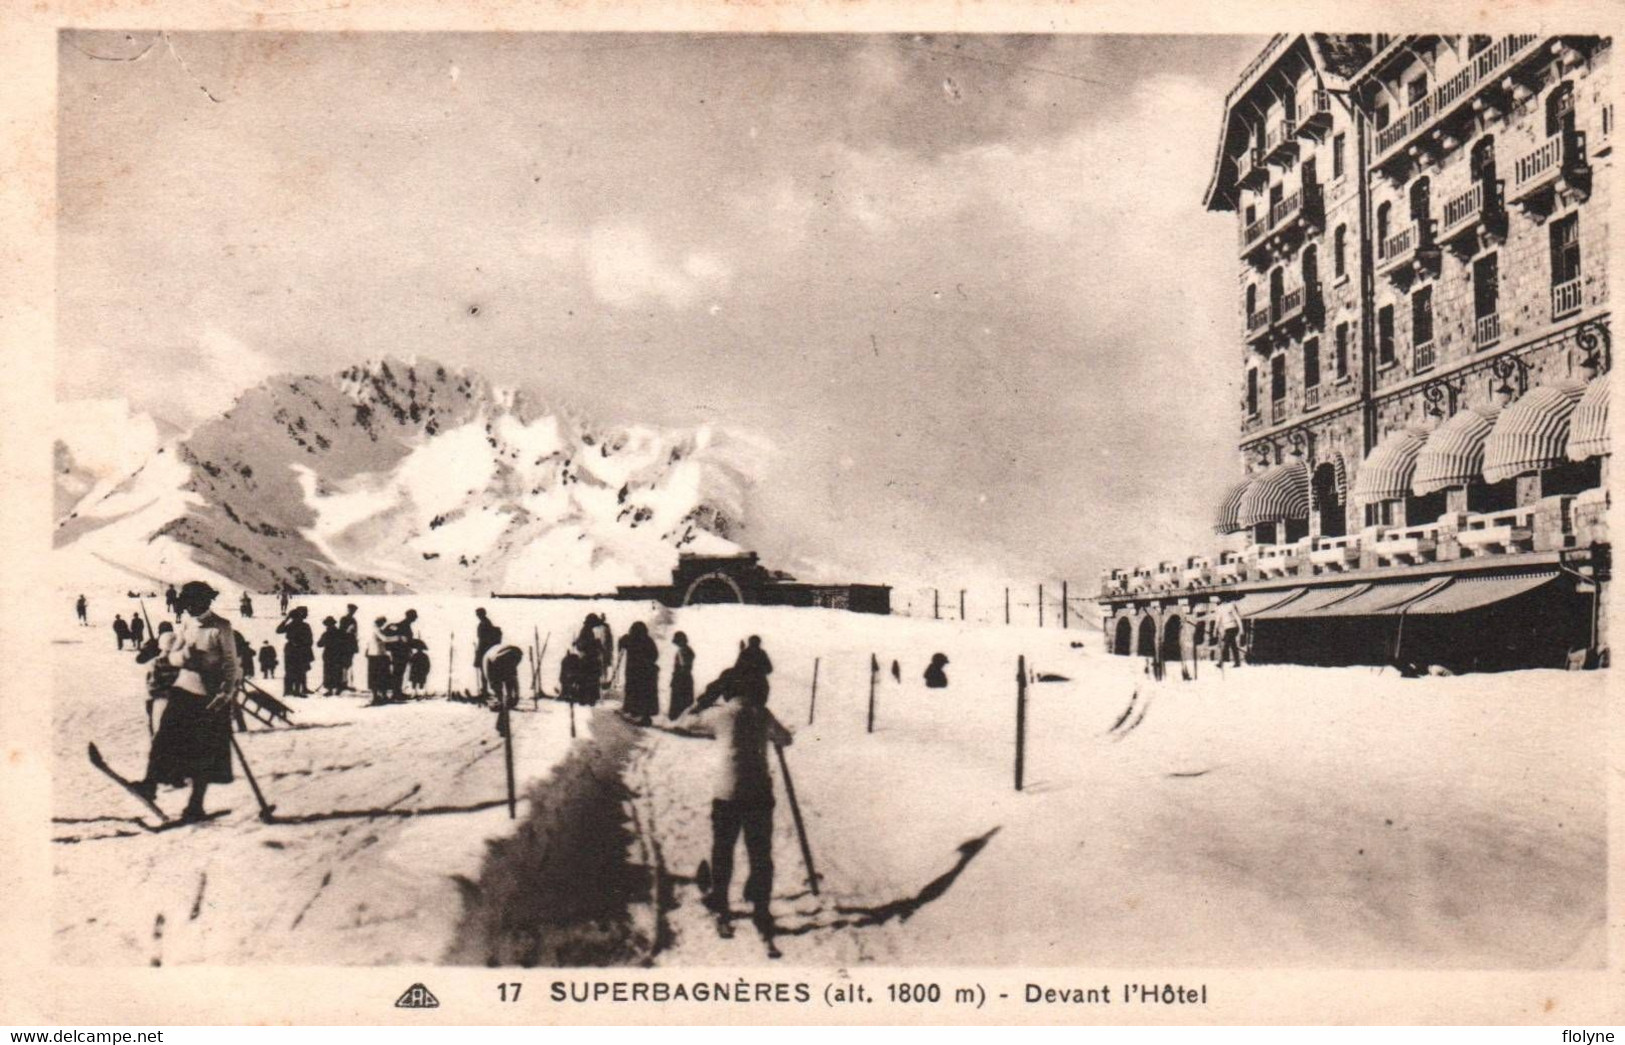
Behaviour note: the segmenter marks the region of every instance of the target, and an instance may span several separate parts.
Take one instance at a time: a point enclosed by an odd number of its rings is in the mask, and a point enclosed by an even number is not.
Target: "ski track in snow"
[[[436,662],[430,678],[444,688],[446,637],[456,629],[467,643],[476,604],[523,644],[551,633],[542,685],[555,689],[558,661],[584,612],[607,609],[618,638],[634,618],[650,619],[661,650],[661,702],[667,698],[673,629],[690,635],[699,687],[732,661],[739,640],[759,633],[774,662],[771,707],[797,738],[787,751],[822,887],[811,895],[787,801],[775,810],[775,911],[786,965],[1069,965],[1502,968],[1600,965],[1605,915],[1605,674],[1549,672],[1412,680],[1362,669],[1252,668],[1155,683],[1136,660],[1069,648],[1079,633],[876,617],[826,611],[717,607],[655,615],[645,605],[360,596],[362,620],[418,608]],[[114,648],[105,622],[123,604],[93,595],[91,629],[72,628],[69,595],[54,657],[55,960],[64,964],[391,964],[441,961],[462,912],[453,874],[477,879],[486,839],[509,834],[500,743],[489,712],[443,699],[370,709],[352,697],[293,700],[297,727],[239,736],[278,820],[263,824],[244,779],[211,790],[208,804],[229,817],[155,834],[138,827],[140,806],[84,761],[85,741],[94,739],[117,770],[138,777],[147,747],[140,668]],[[701,906],[694,873],[709,851],[714,741],[647,728],[625,767],[632,835],[627,861],[649,876],[649,902],[630,912],[651,964],[678,967],[770,964],[739,895],[748,867],[739,848],[732,891],[738,932],[724,941]],[[571,749],[566,705],[525,700],[514,720],[521,796]],[[1012,787],[1016,655],[1038,672],[1071,679],[1030,685],[1026,791]],[[883,669],[876,688],[876,732],[866,733],[870,654],[903,664],[900,684]],[[949,689],[927,691],[918,676],[934,651],[950,654]],[[454,687],[472,686],[469,643],[451,665]],[[237,624],[256,645],[276,627],[269,615]],[[821,658],[816,723],[806,722],[814,657]],[[317,621],[350,598],[305,599]],[[178,810],[184,793],[165,791],[159,803]],[[580,737],[591,736],[593,715],[579,713]]]

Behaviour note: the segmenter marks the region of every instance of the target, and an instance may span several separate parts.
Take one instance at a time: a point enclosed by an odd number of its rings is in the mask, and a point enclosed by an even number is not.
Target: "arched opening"
[[[1475,182],[1483,185],[1492,192],[1496,178],[1495,142],[1493,135],[1487,135],[1474,144],[1470,156],[1470,177]]]
[[[1386,242],[1389,237],[1391,218],[1391,204],[1386,201],[1379,205],[1376,213],[1377,239],[1379,254],[1386,253]]]
[[[1257,312],[1257,285],[1249,283],[1246,290],[1245,301],[1247,314],[1250,320],[1251,316]]]
[[[1164,622],[1161,649],[1161,660],[1178,662],[1183,659],[1182,642],[1183,623],[1179,615],[1172,615]]]
[[[1572,138],[1575,132],[1574,91],[1572,81],[1564,81],[1552,90],[1547,98],[1545,115],[1546,119],[1546,133],[1548,137],[1561,133],[1567,138]]]
[[[1137,654],[1144,657],[1155,657],[1157,649],[1157,631],[1155,621],[1151,616],[1147,615],[1141,619],[1139,630],[1137,646]]]
[[[1417,223],[1419,234],[1426,236],[1431,215],[1431,188],[1429,178],[1424,176],[1417,179],[1411,186],[1409,196],[1411,221]]]
[[[1307,297],[1314,297],[1318,281],[1318,256],[1316,247],[1312,245],[1304,250],[1302,257],[1302,277]]]
[[[684,605],[735,604],[742,604],[746,602],[743,593],[733,579],[720,572],[713,572],[696,579],[685,594]]]
[[[1133,625],[1127,617],[1120,617],[1116,626],[1113,647],[1113,653],[1122,656],[1127,656],[1132,652],[1133,638]]]
[[[1270,286],[1269,295],[1271,320],[1279,318],[1281,303],[1284,294],[1284,277],[1282,269],[1278,267],[1270,273]]]
[[[1332,462],[1323,462],[1316,467],[1311,478],[1311,493],[1313,506],[1318,518],[1319,534],[1324,537],[1337,537],[1346,535],[1346,507],[1338,488],[1336,468]]]

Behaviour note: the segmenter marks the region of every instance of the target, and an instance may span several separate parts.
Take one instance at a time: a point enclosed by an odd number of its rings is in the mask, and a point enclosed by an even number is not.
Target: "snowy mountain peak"
[[[55,535],[69,565],[116,564],[143,576],[172,576],[194,566],[258,591],[286,582],[300,590],[604,590],[614,584],[663,580],[681,551],[732,552],[746,516],[749,488],[771,448],[751,436],[711,428],[671,431],[644,426],[602,429],[514,390],[497,388],[481,375],[428,360],[387,357],[347,368],[334,376],[277,376],[242,393],[227,411],[162,449],[109,490],[81,499]]]

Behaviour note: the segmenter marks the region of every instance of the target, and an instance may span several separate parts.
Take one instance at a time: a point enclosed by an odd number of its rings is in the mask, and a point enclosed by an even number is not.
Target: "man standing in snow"
[[[483,698],[488,694],[489,681],[486,674],[486,662],[487,654],[502,643],[502,630],[488,619],[485,608],[476,608],[476,615],[478,619],[476,633],[476,647],[474,661],[479,678],[480,694]]]
[[[1235,598],[1227,598],[1218,609],[1215,619],[1215,625],[1221,637],[1221,646],[1219,664],[1223,666],[1227,658],[1233,656],[1235,666],[1239,668],[1241,664],[1240,639],[1243,626],[1243,620]]]
[[[166,611],[175,616],[177,620],[180,618],[180,612],[177,600],[178,599],[176,587],[172,583],[167,589],[165,596]]]
[[[138,615],[132,615],[129,627],[130,635],[136,649],[140,650],[144,643],[145,635],[145,623],[142,617]]]
[[[88,626],[88,616],[87,618],[88,605],[86,597],[81,593],[75,603],[77,621],[80,626]]]
[[[774,792],[768,765],[768,745],[788,746],[793,740],[789,732],[765,706],[766,692],[764,688],[745,691],[703,710],[697,708],[690,714],[717,738],[719,749],[712,809],[711,887],[705,903],[722,920],[729,916],[729,895],[735,847],[742,832],[749,862],[749,872],[743,894],[753,908],[753,922],[765,935],[773,927],[770,907],[773,874],[772,847]]]
[[[261,672],[262,678],[267,680],[274,679],[278,660],[277,654],[270,642],[266,640],[258,652],[258,660]]]
[[[390,625],[386,630],[389,637],[389,651],[391,663],[391,699],[406,700],[405,688],[408,672],[414,649],[413,642],[416,637],[414,627],[417,616],[415,609],[408,609],[401,620]]]
[[[389,637],[387,633],[387,618],[380,616],[375,619],[365,651],[367,663],[367,688],[371,691],[371,704],[381,704],[387,702],[389,686]]]
[[[112,627],[118,644],[118,649],[122,651],[126,641],[130,641],[131,635],[129,626],[120,615],[116,614]]]
[[[341,647],[341,668],[342,682],[339,692],[346,692],[352,690],[350,675],[354,659],[360,648],[356,615],[358,607],[354,604],[347,604],[345,614],[338,622],[339,629],[344,638]]]
[[[740,652],[734,666],[737,683],[747,696],[759,697],[759,702],[766,706],[769,690],[768,676],[773,670],[773,664],[762,646],[760,636],[751,635]]]

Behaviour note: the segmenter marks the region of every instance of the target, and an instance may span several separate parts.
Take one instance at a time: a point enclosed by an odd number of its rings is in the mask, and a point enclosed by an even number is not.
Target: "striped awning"
[[[1560,575],[1551,571],[1495,576],[1478,576],[1457,578],[1445,588],[1410,606],[1406,613],[1413,616],[1454,614],[1477,609],[1514,598],[1541,587],[1555,580]]]
[[[1309,616],[1331,607],[1344,600],[1361,594],[1370,589],[1372,584],[1340,585],[1317,589],[1310,589],[1302,596],[1253,615],[1256,620],[1268,620],[1298,618]]]
[[[1401,499],[1410,491],[1417,458],[1429,434],[1427,429],[1414,425],[1406,426],[1391,433],[1370,452],[1359,470],[1354,487],[1353,499],[1360,504]]]
[[[1610,454],[1609,423],[1609,373],[1603,373],[1590,382],[1572,418],[1567,453],[1569,460],[1582,461],[1590,457]]]
[[[1464,486],[1481,477],[1484,459],[1484,443],[1494,428],[1501,409],[1499,405],[1490,404],[1483,406],[1472,406],[1462,410],[1444,422],[1431,435],[1417,457],[1412,484],[1414,495],[1423,496],[1449,487]]]
[[[1351,617],[1396,615],[1417,600],[1437,592],[1450,583],[1450,579],[1435,577],[1378,584],[1362,592],[1305,615],[1316,617]]]
[[[1242,501],[1254,482],[1254,477],[1248,476],[1228,489],[1223,498],[1220,500],[1213,527],[1216,534],[1224,535],[1236,532],[1244,528],[1237,520]]]
[[[1547,468],[1565,461],[1571,419],[1586,387],[1578,380],[1539,385],[1502,411],[1494,429],[1486,441],[1483,476],[1487,482],[1494,483],[1525,473]]]
[[[1304,462],[1296,460],[1270,469],[1256,478],[1245,493],[1238,507],[1237,520],[1240,527],[1249,528],[1258,524],[1284,521],[1290,519],[1307,519],[1309,512],[1309,470]]]

